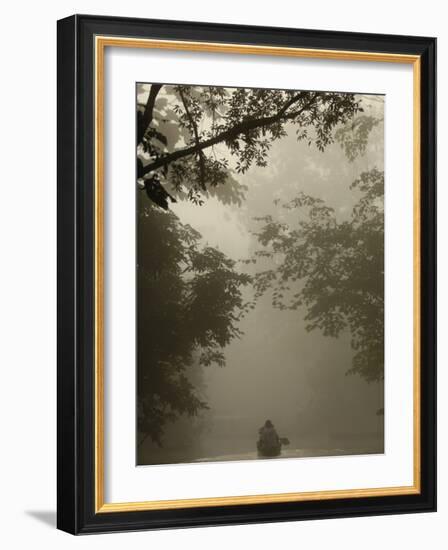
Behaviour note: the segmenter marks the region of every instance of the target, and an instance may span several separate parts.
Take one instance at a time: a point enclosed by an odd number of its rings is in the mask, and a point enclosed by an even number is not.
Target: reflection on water
[[[260,457],[256,451],[246,453],[200,458],[192,461],[195,462],[217,462],[232,461],[255,460],[269,460],[281,458],[295,458],[318,457],[341,456],[356,455],[375,454],[379,452],[368,448],[350,449],[303,449],[298,448],[292,449],[288,448],[284,448],[279,456],[273,457]]]
[[[227,417],[197,424],[195,429],[188,429],[183,425],[175,422],[168,431],[162,447],[155,446],[150,440],[145,441],[140,450],[140,464],[164,464],[258,460],[273,459],[258,456],[256,445],[260,423],[253,419]],[[281,454],[277,458],[297,458],[353,455],[380,454],[384,452],[382,430],[368,433],[344,433],[333,431],[314,433],[299,432],[297,426],[280,421],[276,426],[280,436],[289,438],[290,444],[282,447]]]

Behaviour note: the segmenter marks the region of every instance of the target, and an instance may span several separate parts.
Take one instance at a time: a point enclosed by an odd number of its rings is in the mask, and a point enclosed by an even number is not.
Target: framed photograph
[[[58,527],[72,534],[432,511],[436,509],[435,274],[435,38],[429,38],[75,15],[58,22]]]

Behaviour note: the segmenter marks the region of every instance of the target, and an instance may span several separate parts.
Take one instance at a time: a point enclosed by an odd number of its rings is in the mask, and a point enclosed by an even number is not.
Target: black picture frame
[[[58,385],[57,416],[58,420],[57,527],[72,534],[283,521],[436,511],[436,231],[436,38],[261,27],[78,15],[58,21],[58,274]],[[95,509],[95,387],[94,364],[95,257],[94,234],[95,229],[94,56],[94,40],[96,35],[169,40],[382,53],[419,56],[421,72],[420,144],[421,288],[420,338],[421,342],[420,416],[421,434],[420,442],[421,482],[419,494],[379,496],[318,500],[152,510],[118,511],[97,513]]]

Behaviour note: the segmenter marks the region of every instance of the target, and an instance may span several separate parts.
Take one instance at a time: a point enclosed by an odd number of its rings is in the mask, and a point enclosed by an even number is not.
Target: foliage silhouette
[[[264,225],[256,235],[262,247],[254,254],[259,263],[268,258],[275,262],[275,267],[259,271],[254,280],[258,296],[272,289],[272,303],[275,308],[295,310],[304,307],[308,331],[320,329],[324,335],[335,337],[345,330],[349,330],[354,351],[353,363],[349,373],[358,373],[369,382],[382,380],[384,373],[384,210],[383,204],[384,182],[384,172],[375,169],[363,173],[350,187],[361,192],[361,198],[354,207],[349,221],[338,221],[335,211],[326,205],[324,201],[301,193],[292,201],[282,206],[295,215],[292,222],[279,222],[268,216],[256,218]]]
[[[152,440],[160,444],[166,422],[175,420],[179,415],[194,415],[208,406],[189,373],[198,365],[208,366],[213,363],[223,367],[225,362],[222,350],[231,340],[241,334],[237,326],[240,318],[251,306],[243,300],[242,288],[250,282],[250,277],[235,270],[234,262],[214,248],[200,245],[201,235],[188,225],[183,225],[174,213],[165,211],[150,204],[144,204],[140,209],[138,221],[138,270],[137,274],[138,294],[138,342],[137,346],[138,364],[138,431],[141,440],[149,435]]]
[[[234,88],[180,85],[176,86],[151,84],[146,101],[137,105],[137,174],[139,187],[145,190],[149,198],[159,206],[166,209],[180,195],[196,204],[202,204],[205,195],[213,189],[228,184],[232,173],[243,174],[253,165],[262,167],[267,165],[270,148],[275,141],[287,135],[286,125],[295,126],[297,140],[313,144],[323,151],[327,145],[334,141],[334,130],[339,126],[347,124],[356,113],[363,112],[359,101],[354,94],[327,92]],[[234,185],[235,203],[242,200],[241,194]]]

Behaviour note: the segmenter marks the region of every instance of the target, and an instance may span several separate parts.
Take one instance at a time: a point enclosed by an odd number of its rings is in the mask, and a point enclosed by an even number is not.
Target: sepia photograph
[[[137,351],[136,464],[148,465],[384,454],[384,338],[384,96],[329,91],[268,89],[139,82],[136,86],[136,209],[137,263],[136,267]]]

